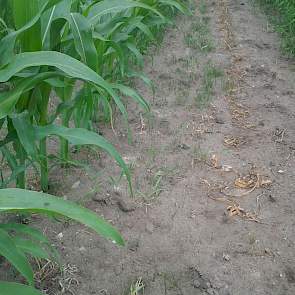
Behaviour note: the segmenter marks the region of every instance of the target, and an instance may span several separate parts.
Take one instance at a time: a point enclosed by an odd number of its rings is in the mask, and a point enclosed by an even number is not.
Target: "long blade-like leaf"
[[[55,72],[48,72],[44,73],[41,73],[37,75],[23,80],[13,89],[9,91],[2,93],[0,93],[0,119],[4,118],[5,117],[11,113],[14,107],[21,95],[25,92],[29,90],[35,85],[45,80],[55,76],[60,76],[60,74]]]
[[[123,170],[128,180],[131,192],[132,194],[131,179],[130,173],[128,168],[123,160],[120,155],[112,145],[103,137],[94,132],[79,128],[67,128],[62,126],[52,125],[48,125],[46,126],[35,126],[34,131],[36,140],[40,140],[50,135],[56,135],[64,138],[74,145],[95,145],[103,149],[111,155],[117,162]]]
[[[105,0],[97,3],[93,5],[90,9],[88,14],[88,18],[91,24],[94,24],[104,15],[112,13],[118,13],[124,11],[128,10],[126,9],[134,8],[138,7],[153,11],[156,14],[164,18],[162,14],[157,10],[153,8],[153,7],[138,1],[128,0]]]
[[[9,236],[7,232],[2,229],[0,229],[0,254],[4,257],[23,275],[27,280],[30,284],[33,284],[33,271],[27,259],[23,253],[23,252],[18,249],[15,244],[11,237]],[[4,190],[0,190],[0,200],[1,199],[0,203],[4,201],[2,199],[1,192]]]
[[[50,51],[43,51],[41,52],[28,52],[19,54],[15,56],[13,60],[10,64],[0,71],[0,82],[6,82],[12,78],[15,75],[25,69],[30,67],[49,66],[55,67],[62,71],[70,77],[82,80],[93,83],[97,87],[103,88],[107,92],[113,97],[117,104],[120,99],[112,88],[113,87],[100,76],[86,65],[75,59],[67,55],[58,52]],[[15,104],[19,96],[17,95],[12,98],[6,93],[4,98],[0,98],[0,103],[8,104],[10,107]],[[0,108],[1,114],[0,118],[8,114]],[[11,111],[11,107],[7,109]],[[121,109],[119,105],[119,107],[122,112],[122,107]]]
[[[1,282],[0,280],[0,295],[41,295],[43,294],[34,288],[29,286],[28,286],[16,283],[8,282]]]
[[[43,249],[41,245],[31,240],[23,238],[17,236],[12,238],[17,248],[21,250],[23,252],[27,254],[29,254],[35,257],[43,259],[47,259],[49,260],[51,258],[49,254]]]
[[[0,210],[5,211],[23,211],[47,213],[51,214],[53,213],[62,215],[82,223],[88,226],[104,237],[111,239],[115,244],[124,245],[124,241],[116,229],[115,229],[108,223],[99,217],[93,212],[74,203],[43,193],[19,189],[0,189]],[[6,232],[0,229],[5,235]]]
[[[89,67],[95,71],[97,71],[98,64],[98,60],[97,51],[94,44],[92,36],[91,26],[87,19],[82,15],[78,13],[71,13],[67,18],[68,22],[69,22],[74,39],[76,49],[80,56],[83,62],[89,66]]]

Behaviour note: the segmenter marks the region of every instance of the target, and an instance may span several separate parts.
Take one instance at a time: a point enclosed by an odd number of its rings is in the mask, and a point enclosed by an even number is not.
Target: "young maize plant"
[[[96,119],[101,107],[112,119],[112,102],[116,105],[125,118],[126,125],[128,128],[128,114],[119,93],[132,98],[148,111],[149,107],[145,100],[131,88],[121,83],[129,77],[139,76],[148,81],[144,76],[133,71],[129,65],[128,52],[132,52],[139,63],[142,63],[141,53],[137,47],[138,35],[142,33],[152,38],[151,28],[169,22],[159,11],[168,5],[185,12],[184,8],[179,2],[172,0],[150,1],[116,0],[92,1],[49,0],[7,0],[7,11],[13,11],[12,20],[3,18],[7,33],[0,41],[0,82],[10,88],[0,94],[0,114],[1,126],[7,128],[8,134],[0,144],[1,150],[13,173],[11,179],[16,178],[17,187],[25,188],[25,171],[29,163],[39,162],[41,172],[41,185],[43,192],[48,190],[48,166],[46,141],[48,135],[58,135],[61,139],[61,162],[68,162],[68,142],[79,145],[86,144],[94,144],[106,149],[119,162],[130,181],[127,169],[119,156],[107,142],[97,135],[77,129],[68,130],[70,120],[73,119],[77,127],[91,129],[91,122]],[[56,92],[61,99],[54,113],[49,114],[48,107],[52,91]],[[62,119],[63,127],[53,125],[59,115]],[[79,91],[75,91],[76,80],[84,81]],[[7,144],[14,144],[15,157],[7,147]],[[42,137],[36,138],[36,129],[42,130]],[[8,29],[11,21],[14,25],[15,31]],[[92,137],[91,142],[82,136]],[[34,144],[39,140],[39,145]],[[72,135],[69,139],[69,131]]]
[[[69,145],[92,145],[100,147],[110,154],[122,168],[128,180],[131,193],[132,189],[129,170],[116,149],[105,139],[94,131],[94,124],[102,119],[112,123],[113,111],[115,107],[119,109],[125,120],[128,132],[128,117],[125,100],[121,97],[130,97],[142,106],[144,110],[149,111],[148,103],[134,90],[127,85],[129,78],[136,77],[141,79],[151,87],[151,81],[139,71],[143,63],[142,55],[149,42],[154,40],[161,27],[171,22],[167,16],[177,11],[186,12],[185,6],[178,0],[0,0],[0,166],[0,187],[0,212],[32,212],[63,215],[83,223],[105,237],[120,245],[124,243],[117,231],[94,214],[81,207],[46,194],[23,190],[26,186],[26,170],[31,166],[40,168],[41,188],[45,193],[48,189],[48,176],[49,172],[47,144],[48,137],[53,136],[60,138],[60,160],[63,165],[69,163]],[[0,224],[0,253],[19,271],[30,285],[23,285],[15,283],[0,282],[0,295],[25,294],[32,295],[41,293],[33,287],[33,271],[26,255],[48,259],[54,254],[47,239],[38,231],[25,225],[17,224]],[[7,189],[14,181],[19,189]],[[59,101],[53,100],[52,92],[58,96]],[[70,128],[73,122],[76,128]]]

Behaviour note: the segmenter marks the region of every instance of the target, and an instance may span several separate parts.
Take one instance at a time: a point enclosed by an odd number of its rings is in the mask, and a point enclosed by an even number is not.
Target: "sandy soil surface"
[[[126,248],[119,248],[81,226],[73,223],[43,222],[43,227],[61,253],[65,271],[61,277],[47,265],[39,275],[44,289],[51,288],[46,294],[109,295],[194,295],[198,294],[223,295],[278,294],[282,295],[295,294],[295,124],[294,61],[283,58],[279,48],[280,41],[262,14],[245,0],[206,1],[207,7],[197,1],[195,14],[191,17],[179,16],[175,26],[166,31],[162,45],[146,57],[145,72],[155,83],[155,94],[136,81],[138,89],[151,104],[151,115],[141,114],[136,106],[129,104],[130,124],[134,139],[130,146],[120,120],[115,123],[116,136],[106,127],[100,131],[115,144],[131,167],[136,198],[129,199],[125,178],[119,179],[120,171],[108,157],[92,152],[88,157],[82,150],[77,157],[93,169],[80,169],[56,170],[52,172],[52,192],[80,202],[113,223],[126,239]],[[131,293],[130,286],[142,278],[145,292]],[[203,47],[194,46],[194,40],[202,38]],[[200,29],[200,21],[207,26]]]

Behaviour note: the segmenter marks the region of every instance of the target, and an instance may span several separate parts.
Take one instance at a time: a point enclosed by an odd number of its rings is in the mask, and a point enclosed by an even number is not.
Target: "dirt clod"
[[[118,197],[117,196],[116,201],[120,210],[126,213],[131,212],[136,210],[136,206],[134,202],[131,200],[123,199],[122,197]]]

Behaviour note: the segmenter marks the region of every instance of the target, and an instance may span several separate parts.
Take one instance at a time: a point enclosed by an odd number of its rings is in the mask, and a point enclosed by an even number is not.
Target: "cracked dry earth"
[[[113,223],[126,239],[127,247],[119,248],[76,224],[46,223],[46,231],[61,251],[67,277],[59,282],[69,294],[88,295],[92,294],[117,295],[130,294],[130,285],[142,277],[145,295],[194,295],[198,294],[241,295],[295,294],[295,156],[295,125],[294,60],[283,58],[279,48],[279,38],[271,29],[265,17],[246,0],[207,1],[207,11],[199,12],[197,0],[195,16],[189,17],[179,16],[175,27],[167,29],[162,45],[146,58],[145,73],[155,81],[156,87],[154,95],[138,82],[138,89],[151,104],[152,114],[137,116],[140,110],[135,106],[129,105],[130,124],[134,137],[133,143],[128,145],[125,133],[118,121],[115,125],[116,136],[107,128],[102,131],[118,148],[132,168],[136,197],[134,201],[128,198],[125,180],[117,182],[114,175],[120,175],[119,169],[104,155],[98,161],[95,156],[88,160],[101,174],[97,177],[74,168],[66,172],[54,171],[51,182],[57,181],[56,193],[79,201]],[[201,16],[207,19],[214,48],[211,52],[189,48],[184,37],[191,29],[194,22]],[[211,101],[205,106],[199,107],[196,99],[203,85],[205,67],[209,63],[223,71],[223,76],[216,80]],[[49,294],[62,294],[54,278]],[[114,176],[112,186],[107,176]]]

